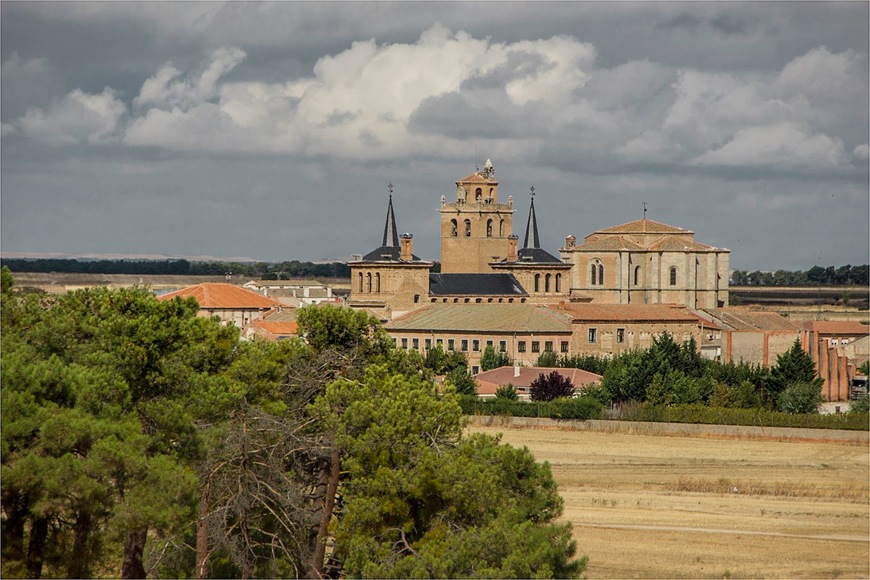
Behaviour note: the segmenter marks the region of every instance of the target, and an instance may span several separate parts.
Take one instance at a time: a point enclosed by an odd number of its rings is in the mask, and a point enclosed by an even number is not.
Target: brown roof
[[[177,297],[184,298],[194,297],[202,309],[268,309],[282,307],[281,303],[244,288],[230,284],[222,283],[202,283],[160,296],[159,300],[169,300]]]
[[[470,304],[435,303],[411,312],[384,325],[388,331],[412,330],[419,331],[499,332],[547,332],[566,333],[570,332],[570,321],[568,317],[543,306],[530,304],[502,303]]]
[[[708,245],[693,241],[688,240],[684,237],[671,236],[667,236],[649,245],[648,249],[658,251],[702,251],[715,250],[716,248]]]
[[[685,307],[681,306],[658,304],[606,304],[584,303],[562,303],[548,306],[552,310],[571,316],[574,322],[687,322],[698,323],[699,319]]]
[[[775,312],[755,311],[744,308],[733,307],[713,310],[703,310],[716,321],[728,329],[738,331],[783,331],[796,332],[802,329],[799,325],[791,322]]]
[[[478,395],[494,395],[497,388],[504,385],[511,384],[516,387],[528,388],[541,374],[547,375],[555,371],[572,382],[576,389],[589,384],[599,384],[603,376],[583,370],[572,368],[525,367],[504,366],[499,368],[477,374],[474,378],[478,381]],[[520,376],[515,376],[518,369]]]
[[[840,321],[833,320],[829,321],[807,321],[803,324],[805,329],[817,332],[820,334],[842,336],[864,336],[870,334],[870,326],[854,321]]]
[[[695,232],[644,218],[642,219],[599,230],[594,233],[615,233],[634,234],[653,233],[692,234]]]
[[[258,329],[262,330],[269,334],[273,335],[294,336],[298,335],[298,325],[296,321],[278,321],[256,320],[251,323],[251,325]]]
[[[457,184],[466,183],[496,184],[499,183],[495,179],[490,177],[486,177],[479,173],[475,172],[461,179],[456,182]]]
[[[611,237],[601,238],[594,240],[588,241],[581,245],[576,247],[577,250],[640,250],[645,249],[641,245],[620,235]]]

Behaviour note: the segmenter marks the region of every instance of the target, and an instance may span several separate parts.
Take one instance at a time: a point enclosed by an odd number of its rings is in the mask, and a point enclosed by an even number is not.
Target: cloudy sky
[[[868,23],[870,4],[863,2],[583,3],[199,2],[0,2],[2,57],[2,230],[2,252],[194,255],[253,258],[267,261],[341,259],[379,246],[390,181],[399,230],[414,233],[416,255],[438,260],[438,208],[441,195],[453,196],[454,182],[492,158],[503,198],[515,196],[515,233],[522,236],[533,184],[543,246],[555,254],[569,233],[581,238],[596,230],[641,218],[646,200],[651,219],[694,230],[698,241],[730,249],[732,269],[794,269],[868,262],[868,156]]]

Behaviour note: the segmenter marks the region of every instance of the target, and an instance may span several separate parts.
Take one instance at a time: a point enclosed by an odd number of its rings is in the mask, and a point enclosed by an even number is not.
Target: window
[[[598,267],[598,281],[599,285],[603,285],[604,283],[604,269],[603,265],[599,264]]]
[[[506,341],[502,340],[500,341],[499,342],[499,352],[504,353],[505,353],[507,349],[506,346]]]
[[[517,348],[518,352],[522,352],[522,353],[526,352],[526,342],[524,341],[519,341],[517,344]]]
[[[402,347],[403,349],[407,349],[408,347],[408,339],[406,338],[402,338],[401,341]]]
[[[476,339],[475,338],[472,342],[472,349],[475,353],[480,351],[480,340]]]
[[[486,342],[486,346],[489,347],[493,347],[494,345],[494,341],[492,340],[487,340]]]
[[[569,342],[567,341],[561,341],[560,345],[560,349],[561,353],[568,353],[569,351]]]
[[[624,343],[625,339],[625,329],[623,328],[617,328],[616,331],[616,342],[619,343]]]
[[[492,237],[493,226],[493,222],[492,218],[487,220],[486,231],[486,236],[488,237]]]
[[[552,352],[553,350],[553,341],[545,341],[545,346],[544,348],[545,352]]]
[[[671,267],[669,270],[669,282],[670,286],[676,286],[677,282],[677,271],[676,267]]]
[[[597,265],[593,263],[591,266],[591,285],[597,285]]]
[[[461,342],[461,351],[466,352],[468,351],[468,340],[466,339],[462,339]]]
[[[457,229],[458,231],[458,225],[457,220],[453,219],[451,221],[451,236],[456,238],[458,234]]]
[[[381,278],[380,273],[376,273],[375,276],[375,292],[380,294],[381,290]]]
[[[427,338],[424,343],[425,347],[425,351],[426,349],[427,351],[431,349],[432,343],[431,339]]]
[[[534,279],[534,291],[539,293],[540,289],[540,274],[535,274]]]
[[[634,286],[638,286],[640,283],[640,266],[636,266],[634,270]]]
[[[419,350],[419,339],[417,338],[413,338],[412,341],[412,348],[416,350]]]
[[[532,353],[539,353],[540,351],[540,343],[537,341],[532,341],[531,344],[531,349]]]
[[[447,338],[447,350],[453,350],[456,346],[456,341],[451,338]]]
[[[597,329],[593,328],[588,329],[588,342],[591,343],[595,343],[597,339]]]
[[[547,273],[545,277],[545,292],[549,293],[550,291],[551,274]]]
[[[556,274],[555,279],[555,291],[557,292],[561,292],[561,274]]]
[[[465,232],[465,236],[470,238],[471,234],[471,221],[467,219],[464,222]]]
[[[473,365],[472,368],[472,374],[476,375],[477,374],[480,372],[480,367],[476,365]]]
[[[372,291],[372,278],[371,273],[367,273],[366,276],[366,291],[369,293],[373,292]]]
[[[443,347],[443,339],[439,339],[441,338],[437,339],[436,340],[436,345],[439,347]]]
[[[359,292],[361,293],[364,291],[363,274],[361,271],[358,276],[358,282]]]
[[[499,237],[504,237],[504,221],[505,220],[501,219],[499,225]]]
[[[480,188],[476,188],[475,193],[475,199],[476,201],[480,201],[482,198],[482,189]]]

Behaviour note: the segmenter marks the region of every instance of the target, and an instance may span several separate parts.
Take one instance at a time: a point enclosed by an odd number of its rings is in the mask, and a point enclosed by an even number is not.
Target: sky
[[[241,257],[266,261],[347,259],[380,246],[391,182],[398,229],[414,234],[414,254],[438,260],[440,196],[455,197],[455,182],[492,159],[501,201],[514,196],[514,233],[523,237],[532,185],[542,246],[555,255],[569,234],[581,239],[597,230],[642,218],[645,201],[648,218],[694,231],[699,242],[731,250],[731,268],[771,270],[868,263],[870,202],[868,2],[424,2],[4,2],[0,2],[0,121],[0,249],[4,253],[37,253]]]

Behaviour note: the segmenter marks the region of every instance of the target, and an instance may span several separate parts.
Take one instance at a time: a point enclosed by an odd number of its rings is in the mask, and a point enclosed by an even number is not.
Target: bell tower
[[[479,170],[455,182],[456,186],[455,201],[448,202],[446,196],[441,197],[441,272],[446,273],[489,273],[493,271],[489,264],[507,258],[509,250],[509,238],[512,234],[513,200],[511,195],[506,203],[500,203],[498,197],[498,182],[494,176],[495,171],[491,161],[487,160],[483,170]]]

